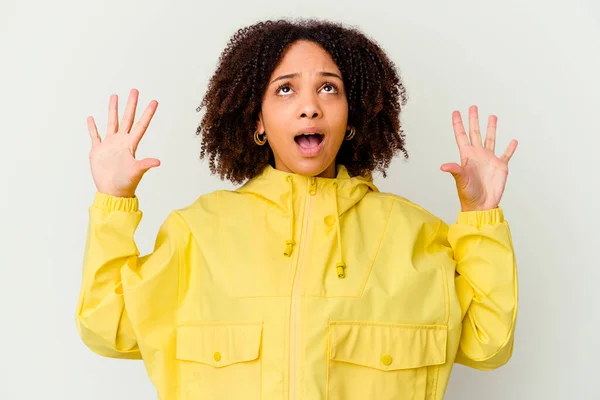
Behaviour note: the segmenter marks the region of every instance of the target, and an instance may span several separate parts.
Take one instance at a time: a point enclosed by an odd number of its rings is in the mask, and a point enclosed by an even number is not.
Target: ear
[[[256,128],[259,132],[260,134],[264,134],[265,130],[264,125],[262,121],[262,112],[259,113],[259,118],[256,123]]]

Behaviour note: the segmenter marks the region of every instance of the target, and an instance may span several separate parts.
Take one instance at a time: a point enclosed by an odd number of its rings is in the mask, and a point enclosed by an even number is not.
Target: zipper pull
[[[316,177],[310,177],[309,192],[310,195],[312,196],[316,195],[317,190]]]

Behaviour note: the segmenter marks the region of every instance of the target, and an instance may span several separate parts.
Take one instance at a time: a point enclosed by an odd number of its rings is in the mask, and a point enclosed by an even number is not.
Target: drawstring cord
[[[336,265],[336,270],[338,278],[342,279],[345,278],[345,269],[346,267],[342,257],[341,232],[339,220],[338,204],[337,199],[337,189],[339,186],[337,182],[334,182],[335,189],[336,187],[334,205],[335,203],[335,214],[336,232],[338,244],[338,258],[339,260]]]
[[[293,184],[291,176],[287,176],[286,180],[288,181],[289,185],[290,192],[289,197],[289,211],[291,215],[290,230],[290,238],[286,242],[286,247],[284,253],[285,257],[290,257],[292,253],[295,242],[293,239],[294,235],[294,220],[293,197]]]

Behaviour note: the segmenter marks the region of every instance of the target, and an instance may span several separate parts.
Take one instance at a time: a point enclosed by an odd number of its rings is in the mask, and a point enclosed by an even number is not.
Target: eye
[[[291,93],[291,88],[289,84],[290,83],[284,83],[277,87],[277,88],[275,91],[276,94],[280,96],[285,96],[290,93]]]
[[[326,82],[323,86],[323,90],[327,93],[334,93],[338,91],[338,86],[335,84],[330,82]]]

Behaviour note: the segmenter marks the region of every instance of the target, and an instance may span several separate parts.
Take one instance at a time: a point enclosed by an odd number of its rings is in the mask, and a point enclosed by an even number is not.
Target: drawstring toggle
[[[284,252],[284,254],[286,257],[290,257],[291,253],[292,253],[293,247],[295,244],[294,240],[287,240],[286,243],[286,248]]]
[[[336,267],[338,278],[342,279],[345,278],[345,269],[346,267],[344,263],[342,262],[338,262],[336,266]]]

